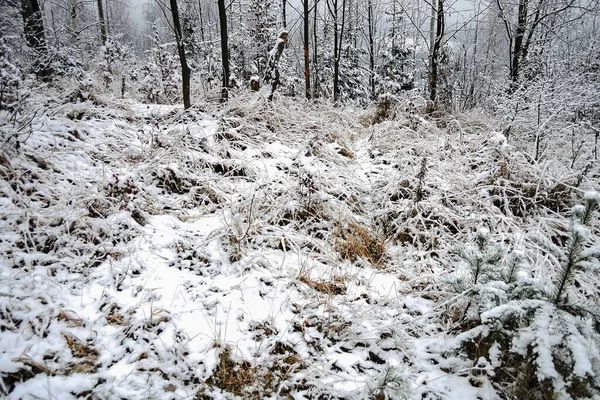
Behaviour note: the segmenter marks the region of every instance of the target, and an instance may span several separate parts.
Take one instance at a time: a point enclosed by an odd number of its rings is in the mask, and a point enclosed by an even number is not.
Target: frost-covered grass
[[[533,164],[493,130],[493,121],[474,116],[429,118],[411,104],[400,104],[393,119],[370,125],[368,112],[282,98],[270,102],[243,93],[225,105],[209,104],[183,113],[180,107],[147,105],[99,97],[82,103],[59,101],[59,94],[47,90],[34,95],[21,115],[0,110],[3,146],[0,155],[0,257],[0,392],[10,398],[182,398],[497,399],[523,395],[519,385],[533,385],[540,396],[598,396],[599,368],[597,310],[598,304],[597,217],[590,214],[586,229],[578,226],[585,263],[574,264],[577,274],[567,278],[569,296],[585,302],[586,308],[554,300],[552,288],[564,275],[571,207],[582,198],[580,189],[558,175],[546,164]],[[598,189],[598,182],[584,178],[580,188]],[[520,375],[519,363],[530,369]]]

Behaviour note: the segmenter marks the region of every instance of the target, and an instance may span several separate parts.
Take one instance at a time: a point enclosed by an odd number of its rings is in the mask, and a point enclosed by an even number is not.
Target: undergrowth
[[[1,394],[24,398],[45,382],[60,389],[66,380],[85,375],[71,396],[134,398],[142,392],[149,398],[274,398],[281,397],[334,399],[457,398],[485,391],[498,398],[590,397],[598,394],[598,295],[597,192],[583,196],[583,206],[571,207],[582,198],[580,189],[594,184],[533,161],[482,121],[440,113],[426,113],[424,99],[383,99],[378,110],[360,123],[361,113],[320,102],[304,103],[284,98],[269,103],[255,94],[240,93],[225,104],[205,104],[206,111],[144,106],[102,98],[74,103],[47,99],[47,107],[29,113],[6,104],[18,100],[12,90],[0,109],[4,145],[0,151],[2,287],[0,294],[0,335],[15,346],[2,349]]]

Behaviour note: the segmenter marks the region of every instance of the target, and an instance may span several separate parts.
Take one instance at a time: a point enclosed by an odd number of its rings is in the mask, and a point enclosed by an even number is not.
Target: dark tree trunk
[[[519,2],[517,26],[515,32],[512,55],[510,73],[511,81],[513,85],[517,83],[519,77],[522,52],[523,41],[527,24],[528,0],[520,0]]]
[[[225,4],[225,0],[218,0],[219,17],[220,25],[221,46],[222,64],[223,71],[222,86],[222,101],[226,101],[228,97],[229,79],[230,74],[229,67],[228,37],[227,24],[227,17]]]
[[[369,80],[371,92],[371,98],[374,99],[376,95],[375,90],[375,73],[374,54],[375,50],[374,45],[374,32],[373,9],[372,0],[368,0],[368,22],[369,44],[369,67],[370,69]]]
[[[37,52],[37,59],[35,64],[36,75],[37,75],[44,79],[49,77],[51,73],[51,69],[47,64],[47,48],[45,38],[42,14],[37,0],[21,0],[22,15],[24,23],[24,31],[26,40],[29,46]]]
[[[108,0],[105,0],[105,5],[104,18],[106,31],[107,37],[110,33],[110,21],[112,17],[112,15]],[[110,14],[110,18],[109,16]]]
[[[333,90],[334,102],[338,102],[339,90],[339,78],[338,43],[339,30],[338,25],[338,0],[333,0],[333,11],[330,7],[330,12],[333,18],[334,42],[333,52],[334,60]]]
[[[184,104],[184,109],[188,109],[191,105],[190,98],[190,78],[191,72],[187,62],[181,28],[177,4],[177,0],[170,0],[170,3],[173,21],[175,33],[178,52],[182,71],[183,100]]]
[[[310,81],[309,46],[309,3],[308,5],[309,0],[303,0],[303,26],[304,30],[303,35],[304,43],[303,41],[304,51],[304,62],[305,84],[305,95],[307,99],[311,99],[310,90]]]
[[[287,28],[287,19],[286,14],[287,0],[282,0],[282,17],[283,29],[286,30]]]
[[[107,40],[107,34],[105,21],[103,9],[103,0],[97,0],[97,4],[99,20],[100,30],[100,39],[102,44],[105,45]]]
[[[317,20],[318,0],[315,0],[313,16],[313,66],[314,71],[313,92],[313,97],[315,98],[319,97],[319,79],[318,48],[318,39]]]
[[[46,44],[45,40],[43,23],[42,14],[37,0],[21,0],[22,13],[24,24],[24,30],[26,39],[29,46],[35,49],[40,49],[45,48]]]

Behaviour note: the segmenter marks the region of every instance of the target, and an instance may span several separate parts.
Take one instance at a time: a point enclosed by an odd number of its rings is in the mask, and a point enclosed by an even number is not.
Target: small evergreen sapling
[[[402,365],[396,366],[389,366],[375,379],[374,384],[369,393],[369,399],[384,400],[392,399],[399,400],[410,399],[414,397],[414,394],[411,389],[411,384],[410,375],[406,367]]]
[[[504,252],[502,248],[496,245],[491,244],[490,231],[486,228],[479,228],[474,238],[474,245],[460,247],[457,252],[458,256],[464,260],[469,265],[469,284],[474,285],[486,282],[490,280],[495,280],[500,277],[500,271],[496,267],[501,259]]]
[[[569,227],[567,244],[563,247],[559,247],[547,239],[542,239],[541,244],[556,257],[558,264],[558,273],[554,280],[554,286],[551,300],[556,306],[570,308],[574,311],[581,308],[587,301],[580,296],[581,290],[585,289],[586,281],[584,274],[597,272],[600,268],[599,260],[600,254],[600,247],[597,243],[590,227],[594,213],[600,206],[600,192],[587,192],[584,197],[584,204],[573,207],[572,212],[573,219]]]
[[[460,292],[469,291],[469,297],[463,312],[463,321],[479,321],[481,313],[506,301],[508,288],[505,277],[514,274],[514,271],[503,271],[501,261],[506,253],[504,246],[493,243],[490,232],[487,228],[481,227],[477,231],[473,239],[473,243],[457,248],[457,254],[466,264],[468,268],[467,273],[459,277],[453,284],[455,291]]]
[[[519,252],[506,258],[507,262],[496,269],[492,268],[499,260],[495,251],[490,249],[486,231],[478,232],[474,246],[463,248],[458,253],[470,265],[469,283],[476,285],[475,295],[471,294],[468,306],[479,309],[480,323],[458,336],[453,346],[468,352],[475,360],[482,355],[481,350],[470,354],[472,349],[487,349],[484,355],[494,361],[494,380],[496,386],[518,398],[539,398],[551,396],[555,398],[588,398],[600,394],[600,376],[595,366],[600,365],[600,344],[597,337],[599,315],[597,277],[600,266],[600,247],[591,227],[595,211],[600,207],[600,193],[590,192],[584,195],[584,204],[573,208],[572,221],[566,233],[567,238],[564,244],[543,237],[536,239],[555,261],[556,268],[549,268],[553,284],[550,290],[546,290],[540,281],[533,279],[515,279],[522,263],[522,256]],[[499,296],[496,304],[484,301],[494,288],[500,289],[499,284],[505,284],[505,297]],[[496,349],[493,356],[491,349]]]

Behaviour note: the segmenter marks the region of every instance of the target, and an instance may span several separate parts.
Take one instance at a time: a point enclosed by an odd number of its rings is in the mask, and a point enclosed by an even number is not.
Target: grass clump
[[[378,268],[383,268],[387,257],[386,256],[385,241],[378,235],[369,229],[353,222],[342,228],[338,228],[335,248],[343,260],[347,260],[354,262],[360,259],[366,260],[374,266]]]

